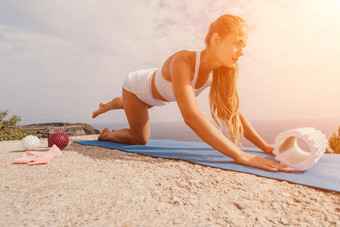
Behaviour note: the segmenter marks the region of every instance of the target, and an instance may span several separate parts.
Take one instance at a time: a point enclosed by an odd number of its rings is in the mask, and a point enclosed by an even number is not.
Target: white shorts
[[[152,76],[156,69],[158,68],[154,68],[152,69],[145,69],[139,70],[129,73],[127,77],[124,81],[123,86],[124,89],[134,94],[141,100],[145,103],[151,106],[162,106],[170,103],[155,98],[152,94],[151,86],[152,80]]]

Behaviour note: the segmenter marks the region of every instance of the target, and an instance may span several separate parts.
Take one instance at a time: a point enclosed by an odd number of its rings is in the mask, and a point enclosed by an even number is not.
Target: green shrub
[[[21,116],[13,115],[8,119],[6,121],[6,117],[8,117],[8,114],[9,110],[2,110],[4,111],[0,111],[0,141],[15,140],[20,140],[26,136],[29,135],[36,135],[36,131],[25,131],[27,132],[22,131],[22,127],[21,126],[17,126],[17,123],[23,120],[19,117]]]

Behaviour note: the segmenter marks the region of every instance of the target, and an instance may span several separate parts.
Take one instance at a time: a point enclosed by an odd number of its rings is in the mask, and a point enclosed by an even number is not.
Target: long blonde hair
[[[239,115],[239,97],[237,85],[239,68],[237,63],[234,68],[229,68],[223,66],[213,70],[213,79],[209,97],[211,114],[214,120],[219,127],[221,129],[225,132],[228,127],[230,139],[235,145],[242,145],[241,141],[244,136],[244,130]],[[227,14],[221,16],[214,22],[210,25],[208,34],[206,35],[205,42],[208,47],[211,38],[214,33],[216,33],[220,36],[221,40],[234,31],[236,31],[242,26],[247,26],[246,22],[241,17]]]

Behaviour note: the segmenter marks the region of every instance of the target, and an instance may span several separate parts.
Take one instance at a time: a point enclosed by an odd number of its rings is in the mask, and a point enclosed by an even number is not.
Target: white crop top
[[[157,72],[155,76],[155,84],[156,88],[162,97],[171,102],[172,101],[176,101],[173,90],[172,86],[172,82],[167,81],[162,75],[161,70],[162,72],[161,67]],[[196,59],[194,77],[192,81],[192,86],[193,86],[196,97],[205,89],[210,86],[212,82],[212,78],[211,73],[206,83],[201,87],[197,89],[196,90],[195,85],[197,80],[200,62],[200,55],[201,51],[196,51]]]

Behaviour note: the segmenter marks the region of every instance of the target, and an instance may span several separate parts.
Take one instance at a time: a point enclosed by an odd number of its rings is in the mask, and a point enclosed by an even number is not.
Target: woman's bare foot
[[[118,96],[111,101],[107,103],[101,102],[99,105],[99,106],[98,110],[94,111],[92,117],[94,118],[101,114],[106,112],[110,110],[119,109],[123,109],[123,107],[122,96]]]
[[[106,112],[107,110],[105,107],[105,103],[103,102],[102,101],[99,105],[99,106],[98,110],[94,111],[92,117],[93,118],[94,118],[101,114]]]
[[[108,138],[107,137],[111,131],[110,130],[109,128],[104,128],[98,138],[99,141],[104,141]]]

